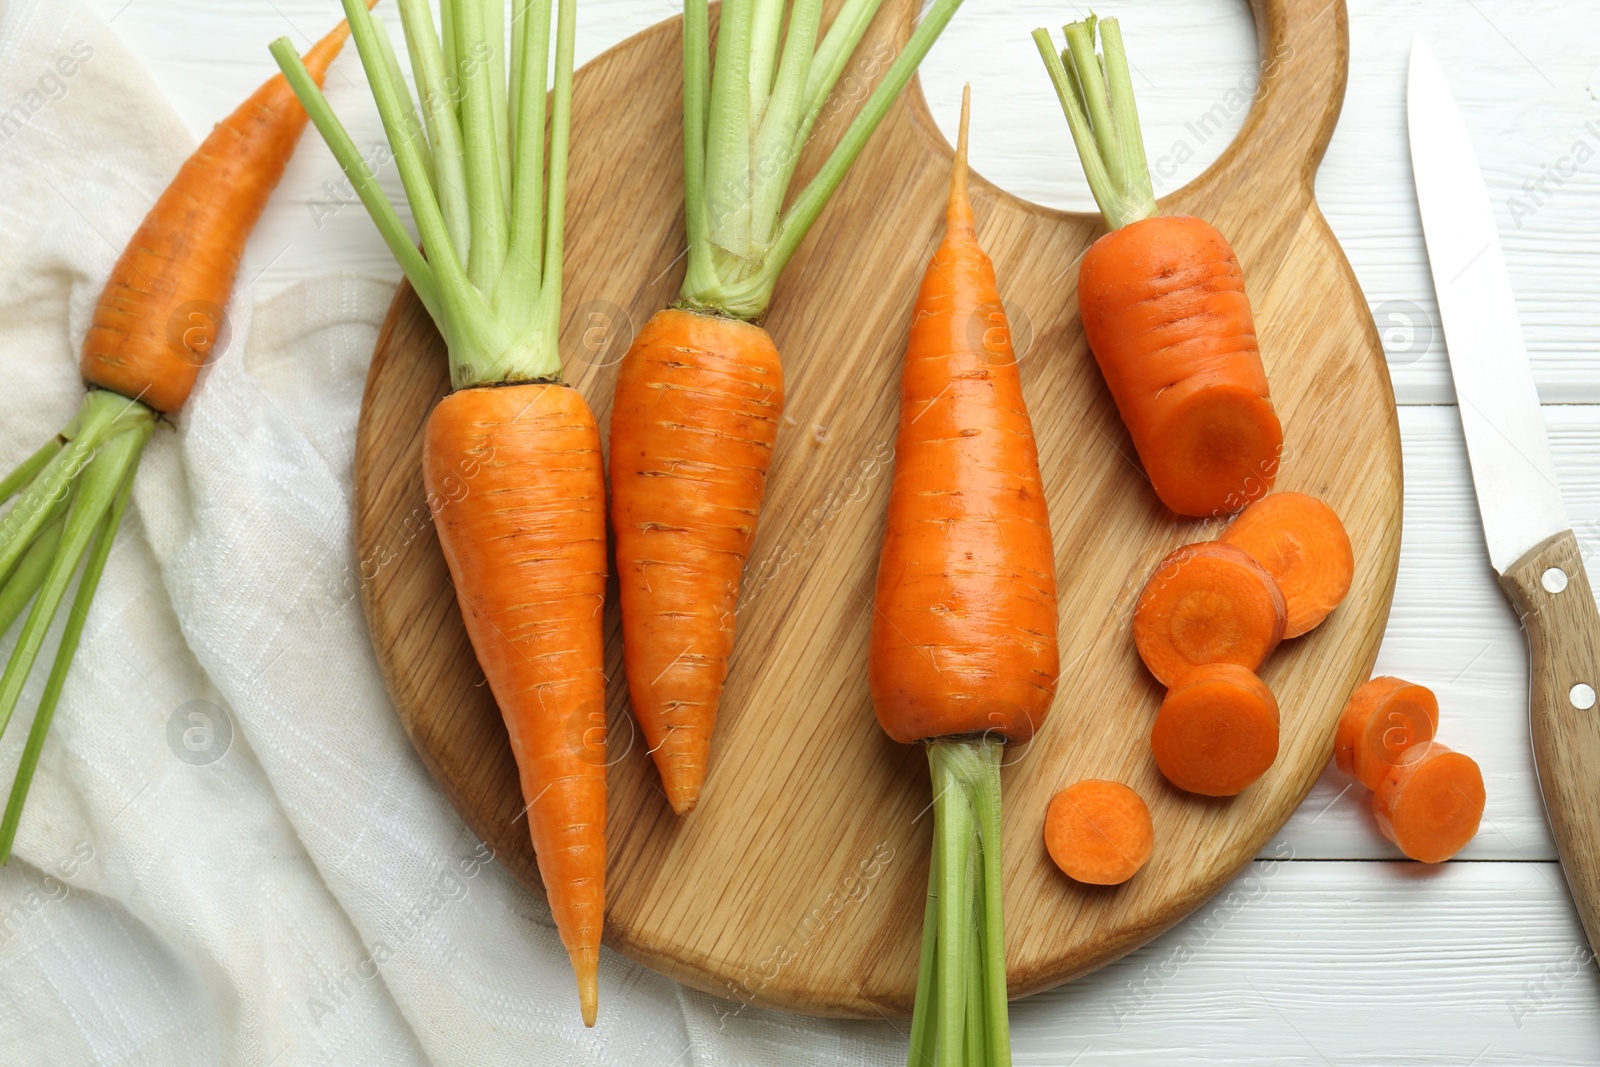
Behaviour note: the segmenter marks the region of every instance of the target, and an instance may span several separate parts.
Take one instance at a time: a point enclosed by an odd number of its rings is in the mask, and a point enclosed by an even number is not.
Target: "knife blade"
[[[1565,509],[1488,194],[1462,117],[1432,51],[1420,37],[1413,40],[1407,87],[1408,130],[1418,205],[1483,529],[1491,563],[1522,622],[1531,652],[1529,715],[1535,764],[1548,820],[1591,949],[1600,953],[1600,718],[1595,689],[1600,682],[1600,616]]]

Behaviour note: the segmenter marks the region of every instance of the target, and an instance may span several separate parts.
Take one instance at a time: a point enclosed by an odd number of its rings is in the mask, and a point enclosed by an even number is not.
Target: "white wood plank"
[[[1600,1044],[1600,981],[1554,863],[1454,863],[1429,871],[1399,863],[1258,862],[1190,919],[1126,958],[1076,983],[1012,1005],[1016,1063],[1021,1067],[1092,1067],[1103,1064],[1228,1065],[1409,1065],[1594,1064]]]

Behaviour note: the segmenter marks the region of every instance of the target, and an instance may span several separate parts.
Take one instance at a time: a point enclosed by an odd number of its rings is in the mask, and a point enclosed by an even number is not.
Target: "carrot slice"
[[[1379,676],[1359,687],[1349,700],[1340,718],[1336,733],[1334,756],[1338,769],[1372,790],[1393,765],[1414,746],[1432,741],[1438,726],[1438,707],[1436,695],[1426,687],[1391,676]]]
[[[1427,863],[1443,862],[1460,851],[1477,833],[1486,797],[1481,771],[1475,761],[1434,741],[1412,747],[1381,777],[1374,795],[1373,807],[1380,831],[1410,858]]]
[[[1078,782],[1056,793],[1048,806],[1044,833],[1046,846],[1057,867],[1076,881],[1097,885],[1116,885],[1127,881],[1147,862],[1154,844],[1153,825],[1148,807],[1136,791],[1120,782],[1090,779]]]
[[[1354,558],[1349,538],[1336,513],[1322,501],[1303,493],[1272,493],[1246,508],[1219,538],[1246,551],[1277,581],[1286,601],[1288,615],[1284,638],[1298,637],[1320,624],[1346,597],[1354,575]]]
[[[1172,784],[1187,791],[1210,796],[1234,796],[1262,776],[1275,760],[1279,745],[1279,708],[1269,688],[1249,670],[1236,664],[1214,663],[1195,668],[1174,685],[1161,705],[1151,735],[1152,752],[1159,768]]]
[[[1169,687],[1194,667],[1214,663],[1232,663],[1254,672],[1283,638],[1287,605],[1273,578],[1243,549],[1215,541],[1182,546],[1164,559],[1146,585],[1136,605],[1132,625],[1134,641],[1146,666],[1156,678]]]

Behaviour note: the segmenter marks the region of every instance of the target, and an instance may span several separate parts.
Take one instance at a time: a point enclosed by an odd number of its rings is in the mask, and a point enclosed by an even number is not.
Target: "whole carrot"
[[[117,260],[98,300],[81,349],[80,366],[88,391],[76,416],[61,433],[0,481],[0,503],[21,494],[0,523],[0,633],[32,602],[0,682],[0,734],[7,727],[72,579],[83,564],[82,575],[0,824],[0,863],[8,860],[29,787],[106,559],[129,497],[134,472],[157,417],[179,410],[213,350],[247,239],[288,161],[308,117],[281,75],[272,77],[214,129],[169,183]],[[349,33],[343,22],[305,54],[309,76],[320,83]]]
[[[991,262],[977,241],[966,185],[969,94],[964,94],[959,142],[953,166],[944,238],[924,274],[916,302],[901,380],[900,417],[887,521],[877,576],[869,651],[869,683],[878,723],[897,742],[926,742],[934,794],[934,853],[908,1064],[960,1065],[967,1047],[983,1048],[986,1064],[1010,1063],[1002,909],[999,764],[1003,743],[1027,741],[1043,722],[1054,696],[1058,672],[1055,560],[1034,439]],[[970,326],[975,320],[996,324],[976,344]]]
[[[1206,516],[1236,512],[1268,491],[1277,475],[1283,434],[1269,394],[1241,269],[1228,241],[1209,223],[1190,216],[1158,216],[1118,21],[1091,17],[1066,27],[1067,50],[1058,54],[1046,30],[1032,34],[1059,96],[1092,190],[1110,231],[1091,246],[1079,267],[1078,300],[1086,337],[1156,493],[1171,510],[1183,515]],[[1097,26],[1104,45],[1103,58],[1094,51]]]
[[[782,367],[772,338],[760,326],[780,273],[961,0],[936,0],[816,176],[783,213],[795,166],[835,85],[883,0],[845,0],[819,42],[823,0],[795,0],[781,36],[782,3],[729,3],[720,16],[714,75],[711,66],[707,0],[684,0],[684,201],[690,249],[679,303],[652,316],[626,353],[615,387],[610,452],[612,507],[626,667],[631,703],[675,811],[686,814],[697,804],[707,773],[711,737],[727,672],[742,573],[754,540],[784,400]]]
[[[500,708],[519,770],[530,835],[555,923],[575,970],[581,1018],[594,1026],[598,1008],[598,965],[605,897],[605,721],[601,614],[605,583],[605,495],[598,429],[584,397],[563,382],[557,345],[577,0],[556,3],[555,77],[546,118],[552,0],[518,3],[508,62],[501,2],[444,4],[444,46],[425,0],[400,4],[421,106],[419,115],[381,23],[354,0],[344,5],[427,254],[424,260],[339,121],[285,40],[273,45],[274,54],[447,342],[454,391],[432,410],[424,430],[423,475],[441,544],[474,651]],[[467,493],[447,491],[466,475]]]

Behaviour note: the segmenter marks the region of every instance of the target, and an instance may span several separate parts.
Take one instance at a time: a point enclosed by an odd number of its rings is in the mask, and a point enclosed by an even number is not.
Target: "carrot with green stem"
[[[158,418],[178,412],[214,348],[248,237],[286,165],[308,118],[282,76],[274,76],[218,124],[182,167],[148,213],[114,266],[96,304],[80,353],[80,370],[89,391],[68,426],[0,481],[0,504],[17,497],[0,522],[0,635],[27,611],[0,682],[0,733],[9,725],[25,685],[75,575],[82,573],[0,824],[0,863],[8,860],[33,776],[115,534],[123,515],[139,459]],[[307,76],[320,83],[349,33],[342,23],[305,54]]]
[[[976,341],[967,327],[974,321],[1005,323],[992,264],[978,242],[966,189],[968,100],[964,93],[960,138],[952,171],[945,234],[921,281],[906,351],[888,516],[878,568],[869,651],[869,685],[878,722],[895,741],[926,743],[934,800],[934,850],[908,1064],[1010,1064],[1002,906],[999,770],[1003,744],[1027,741],[1042,724],[1054,696],[1059,667],[1054,553],[1034,438],[1007,329],[987,330]]]
[[[610,426],[610,476],[625,660],[631,703],[675,811],[693,810],[706,778],[710,741],[731,653],[742,572],[752,546],[785,398],[779,351],[760,324],[784,268],[961,0],[935,0],[818,173],[784,211],[796,164],[841,73],[883,0],[846,0],[825,33],[819,31],[824,0],[793,0],[784,34],[784,0],[725,0],[721,10],[714,70],[711,66],[707,0],[684,0],[684,160],[687,266],[679,300],[646,322],[620,365]]]
[[[1095,242],[1080,261],[1077,298],[1086,337],[1157,495],[1169,509],[1183,515],[1206,516],[1234,513],[1269,490],[1277,473],[1282,445],[1282,429],[1271,402],[1240,266],[1225,238],[1207,222],[1191,216],[1158,216],[1119,26],[1116,20],[1090,18],[1066,26],[1067,50],[1058,53],[1046,29],[1035,30],[1033,35],[1066,115],[1089,184],[1110,232]],[[1103,44],[1103,56],[1095,53],[1096,28]]]
[[[576,973],[580,1011],[586,1025],[594,1025],[598,1002],[597,974],[604,905],[606,787],[602,607],[606,573],[605,496],[598,429],[584,397],[564,382],[557,344],[577,0],[515,0],[509,59],[503,52],[505,13],[501,0],[442,0],[442,38],[427,0],[400,0],[399,7],[417,86],[421,112],[400,72],[385,28],[355,0],[343,2],[427,257],[423,257],[361,158],[361,154],[285,40],[271,49],[447,343],[453,392],[432,410],[424,430],[423,475],[443,551],[472,644],[502,713],[519,771],[531,838],[555,923]],[[471,491],[464,497],[443,491],[447,479],[471,476]],[[553,5],[555,9],[554,89],[546,98]]]

